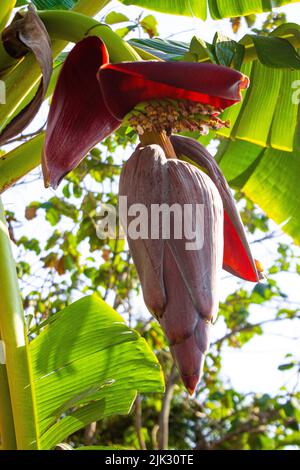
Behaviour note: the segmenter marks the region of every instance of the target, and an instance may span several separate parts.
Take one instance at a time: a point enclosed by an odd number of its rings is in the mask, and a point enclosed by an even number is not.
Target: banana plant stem
[[[69,11],[67,12],[58,10],[56,11],[40,11],[39,15],[44,23],[49,34],[52,39],[57,39],[69,42],[77,42],[87,36],[93,35],[98,36],[104,41],[110,55],[111,61],[115,62],[124,61],[133,61],[140,60],[139,54],[125,41],[114,32],[108,25],[100,23],[96,20],[80,13]]]
[[[94,1],[88,0],[79,0],[76,4],[73,9],[73,11],[77,11],[81,13],[89,16],[93,16],[103,9],[108,4],[109,4],[111,0],[92,0]]]
[[[6,25],[10,17],[12,11],[15,6],[16,2],[16,0],[1,0],[1,4],[0,21],[0,33]]]
[[[0,449],[3,450],[17,450],[14,426],[13,415],[12,411],[10,393],[7,375],[5,360],[5,352],[4,343],[1,339],[1,334],[0,337],[0,440],[1,444]]]
[[[5,346],[6,366],[14,424],[17,446],[17,450],[33,450],[38,448],[37,419],[35,412],[34,397],[34,393],[32,387],[32,381],[28,348],[27,332],[25,320],[19,289],[15,263],[12,252],[11,244],[5,218],[2,202],[0,201],[0,296],[1,300],[0,313],[0,327],[2,340]]]
[[[73,10],[74,11],[81,14],[93,17],[103,9],[111,0],[78,0]],[[8,68],[18,63],[18,61],[10,56],[8,54],[5,50],[2,42],[0,37],[0,75]],[[53,45],[54,53],[59,54],[64,48],[66,46],[66,42],[62,40],[56,41]]]
[[[0,194],[2,193],[10,187],[17,181],[35,168],[40,164],[44,138],[44,134],[42,132],[29,141],[19,146],[15,149],[0,157]]]

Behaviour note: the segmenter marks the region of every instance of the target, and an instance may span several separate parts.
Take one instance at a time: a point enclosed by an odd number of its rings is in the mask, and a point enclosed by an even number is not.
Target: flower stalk
[[[147,132],[139,136],[141,144],[141,145],[145,147],[149,145],[156,144],[160,146],[163,150],[167,158],[177,159],[177,155],[176,154],[173,146],[170,140],[165,131],[163,131],[159,133],[155,132]]]
[[[59,11],[40,11],[39,15],[45,25],[50,37],[55,40],[61,40],[69,42],[78,42],[88,36],[96,36],[102,39],[106,46],[112,61],[114,62],[123,61],[135,61],[140,59],[140,57],[130,45],[114,32],[108,25],[100,23],[95,19],[80,13],[71,11]]]

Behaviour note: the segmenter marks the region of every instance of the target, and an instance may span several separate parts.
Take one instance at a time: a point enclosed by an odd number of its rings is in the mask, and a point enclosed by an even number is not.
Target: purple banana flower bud
[[[128,212],[120,211],[121,222],[127,234],[128,243],[140,278],[145,302],[150,311],[160,323],[168,339],[171,351],[185,386],[190,394],[194,392],[201,376],[206,353],[209,347],[211,322],[215,319],[218,308],[218,286],[223,258],[223,205],[219,192],[210,177],[193,165],[176,159],[167,159],[161,147],[156,145],[138,148],[124,166],[120,181],[120,196],[127,196]],[[131,233],[130,227],[134,219],[132,210],[135,204],[142,205],[146,209],[146,220],[142,220],[143,228],[148,227],[148,237],[137,237]],[[202,233],[200,244],[191,245],[191,232]],[[168,212],[168,217],[154,218],[154,209]],[[180,222],[185,229],[178,233]],[[182,219],[178,219],[178,208]],[[170,220],[170,228],[165,224]],[[185,230],[188,225],[190,232]]]
[[[264,277],[262,273],[263,269],[259,262],[253,258],[247,239],[243,224],[230,189],[226,180],[220,168],[215,160],[204,146],[194,139],[180,136],[171,136],[171,141],[178,158],[183,157],[187,157],[196,166],[204,169],[216,186],[221,196],[224,208],[224,245],[223,268],[232,274],[248,281],[257,282]]]

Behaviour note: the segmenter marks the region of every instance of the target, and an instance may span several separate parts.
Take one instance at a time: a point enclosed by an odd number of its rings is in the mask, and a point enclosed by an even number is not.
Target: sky
[[[260,393],[275,393],[284,384],[291,388],[295,385],[294,376],[288,372],[283,373],[278,371],[277,366],[285,362],[284,358],[287,353],[292,353],[299,357],[300,322],[293,321],[292,325],[288,322],[282,322],[278,325],[270,325],[265,328],[266,333],[262,338],[258,337],[254,339],[241,349],[227,349],[223,355],[224,359],[223,374],[225,379],[240,391],[256,391]],[[187,18],[164,14],[154,13],[158,21],[158,26],[160,37],[189,42],[194,34],[204,39],[211,42],[216,31],[220,31],[227,35],[240,39],[247,31],[245,27],[234,37],[228,20],[213,21],[209,20],[205,22],[196,18]],[[50,189],[44,190],[42,178],[30,184],[18,186],[4,194],[3,201],[8,210],[14,210],[23,224],[22,233],[28,236],[33,236],[32,231],[33,223],[28,224],[25,219],[24,212],[27,204],[33,200],[45,200],[54,195],[54,191]],[[300,304],[299,276],[290,274],[283,274],[279,276],[284,290],[289,296],[290,301]],[[143,11],[150,13],[137,7],[126,7],[113,0],[97,18],[101,21],[112,10],[124,13],[131,18],[135,18]],[[275,254],[275,244],[264,243],[254,245],[254,257],[261,260],[267,268]],[[239,285],[239,281],[230,276],[226,276],[222,283],[222,295],[223,299]],[[300,4],[290,5],[277,10],[286,12],[290,22],[299,21],[300,15]],[[252,321],[270,318],[272,312],[259,307],[253,309]],[[38,117],[30,127],[29,131],[39,128],[43,123],[47,114],[47,105],[44,105]],[[49,224],[39,219],[38,224],[39,235],[43,240],[49,232]],[[136,310],[138,314],[148,315],[141,296],[135,302]],[[224,325],[220,324],[214,331],[213,341],[224,333]],[[288,237],[283,236],[281,241],[292,243]],[[116,155],[118,160],[124,155]],[[300,250],[295,248],[296,252],[300,254]],[[249,289],[254,286],[248,284]],[[33,176],[28,176],[29,181]]]

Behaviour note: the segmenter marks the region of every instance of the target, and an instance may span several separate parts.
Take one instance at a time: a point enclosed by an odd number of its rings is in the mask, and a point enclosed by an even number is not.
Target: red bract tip
[[[190,375],[192,376],[182,376],[182,379],[183,383],[189,394],[191,396],[194,394],[196,389],[199,382],[199,376],[195,375]]]
[[[252,282],[258,282],[260,278],[258,273],[248,244],[243,240],[229,217],[228,213],[224,210],[224,259],[223,268],[232,274]]]

